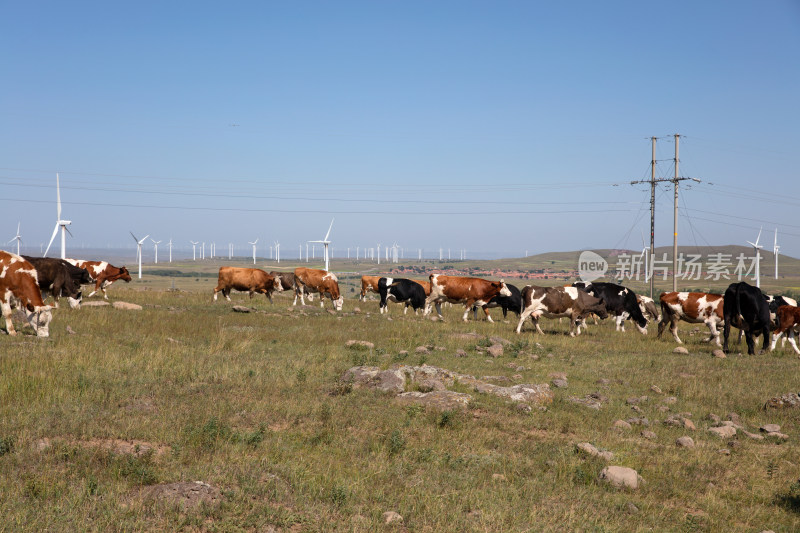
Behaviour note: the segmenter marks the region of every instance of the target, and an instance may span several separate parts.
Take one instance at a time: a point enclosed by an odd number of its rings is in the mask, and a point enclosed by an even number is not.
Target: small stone
[[[719,427],[713,427],[708,429],[709,432],[713,433],[721,438],[726,438],[733,437],[736,433],[736,429],[731,426],[721,426]]]
[[[780,432],[781,426],[777,424],[766,424],[760,427],[760,431],[768,433],[776,432]]]
[[[707,416],[708,421],[709,419],[713,424],[718,424],[721,422],[721,418],[717,415],[712,413]]]
[[[631,514],[636,514],[639,512],[639,508],[634,504],[632,502],[628,502],[626,505],[626,511]]]
[[[374,343],[368,341],[360,340],[348,340],[344,345],[349,348],[358,347],[362,347],[370,350],[374,349]]]
[[[631,424],[625,421],[621,420],[616,420],[613,424],[613,428],[622,429],[626,429],[630,430],[632,428]]]
[[[676,347],[673,351],[673,353],[680,354],[688,354],[689,352],[687,348],[680,346],[678,347]]]
[[[359,308],[361,307],[354,307],[353,309],[353,313],[355,314],[359,314],[363,311]]]
[[[610,380],[605,378],[601,378],[596,381],[596,384],[605,385],[606,385],[610,384]]]
[[[120,301],[116,301],[112,304],[114,309],[123,310],[132,310],[139,311],[143,309],[141,305],[124,302]],[[249,312],[249,308],[248,310],[247,312]]]
[[[641,436],[649,440],[654,440],[658,437],[657,436],[653,431],[646,430],[641,432]]]
[[[713,357],[722,359],[726,358],[726,354],[720,349],[716,349],[712,351],[712,353]]]
[[[553,387],[558,388],[565,388],[569,385],[565,379],[553,379],[551,383],[552,383]]]
[[[749,431],[742,430],[742,433],[749,438],[753,439],[754,440],[763,440],[766,438],[762,435],[748,432]]]
[[[553,372],[548,375],[549,378],[554,379],[558,379],[567,380],[567,376],[566,373],[562,372]]]
[[[662,394],[662,390],[657,386],[656,385],[652,385],[650,389],[653,392],[657,394]]]
[[[516,405],[516,409],[521,412],[525,413],[529,413],[532,411],[532,407],[529,405],[525,403],[517,403]]]
[[[617,487],[623,487],[633,489],[638,489],[643,482],[641,476],[632,468],[616,466],[607,466],[600,473],[599,479]]]
[[[770,432],[765,435],[768,437],[773,438],[781,440],[788,440],[789,436],[785,434],[778,432]]]
[[[455,353],[455,357],[467,357],[467,353],[466,351],[462,349],[458,349]]]
[[[71,335],[73,335],[77,333],[68,325],[67,324],[66,329],[67,333]]]
[[[425,346],[419,346],[415,349],[415,353],[418,354],[428,354],[430,353],[428,348]]]
[[[664,397],[663,403],[667,405],[671,405],[677,403],[677,398],[673,396],[665,398]]]
[[[740,418],[738,414],[734,412],[730,412],[727,416],[727,419],[737,425],[741,425],[741,421]]]
[[[687,436],[682,436],[684,437],[681,437],[676,440],[676,445],[679,447],[692,448],[696,445],[695,444],[692,438]]]
[[[495,344],[487,348],[487,351],[489,355],[496,358],[502,356],[504,352],[504,349],[502,344]]]
[[[683,427],[692,431],[696,430],[696,426],[695,425],[691,420],[687,418],[683,418]]]
[[[496,473],[492,475],[492,480],[495,481],[503,482],[507,481],[507,479],[505,475]]]
[[[403,523],[403,517],[396,512],[392,511],[388,511],[383,513],[384,524]]]
[[[723,455],[730,456],[731,454],[730,450],[728,449],[721,449],[717,452]]]

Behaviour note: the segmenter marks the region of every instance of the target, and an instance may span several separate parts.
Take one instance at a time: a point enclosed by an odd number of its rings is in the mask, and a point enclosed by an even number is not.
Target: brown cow
[[[778,306],[776,316],[776,326],[773,332],[773,338],[770,351],[775,349],[778,338],[786,332],[789,341],[796,353],[800,354],[798,347],[794,338],[794,326],[800,323],[800,308],[789,305]]]
[[[95,282],[95,289],[86,297],[91,297],[101,289],[104,299],[108,299],[106,288],[119,279],[129,283],[132,279],[126,267],[116,267],[105,261],[92,261],[84,260],[66,259],[69,263],[80,268],[86,269],[91,277]]]
[[[0,250],[0,308],[5,319],[7,333],[12,336],[17,334],[11,321],[12,309],[19,303],[26,314],[26,318],[39,337],[49,337],[49,324],[52,319],[51,307],[44,304],[38,284],[37,272],[31,263],[16,254]]]
[[[430,274],[431,291],[425,302],[425,316],[430,314],[432,303],[436,306],[438,315],[442,319],[441,308],[441,302],[462,303],[466,306],[463,318],[464,322],[468,320],[468,314],[473,305],[482,307],[489,322],[493,322],[489,313],[487,304],[495,295],[508,296],[512,294],[503,281],[494,282],[478,278],[467,277],[447,276],[439,274]]]
[[[295,269],[295,279],[298,286],[302,288],[300,296],[302,305],[305,305],[304,296],[304,292],[315,292],[320,294],[320,305],[324,308],[324,298],[326,294],[330,297],[335,310],[340,311],[343,305],[343,298],[340,294],[338,283],[338,279],[334,273],[323,270],[299,267]]]
[[[670,329],[677,343],[682,344],[681,340],[678,336],[678,322],[682,320],[691,324],[704,323],[709,328],[710,336],[705,342],[714,341],[720,347],[718,326],[724,322],[723,303],[724,299],[722,295],[697,292],[667,292],[660,295],[660,303],[663,314],[659,324],[657,338],[661,335],[669,322]]]
[[[250,298],[257,292],[261,294],[265,294],[272,304],[272,292],[275,290],[283,290],[280,279],[275,277],[260,269],[252,268],[226,267],[220,267],[218,277],[218,284],[214,291],[213,299],[216,301],[218,292],[222,292],[223,296],[230,302],[230,294],[231,290],[249,292]]]
[[[527,285],[521,291],[523,306],[516,331],[519,334],[526,319],[530,317],[535,326],[535,330],[543,334],[539,324],[539,319],[542,315],[547,318],[557,318],[568,317],[570,322],[570,330],[569,335],[573,337],[580,334],[580,329],[584,318],[590,314],[595,314],[602,319],[609,317],[605,303],[602,298],[598,298],[575,287],[544,287]]]
[[[372,292],[379,293],[379,281],[382,276],[361,276],[361,283],[362,287],[360,293],[359,300],[366,301],[366,292]]]

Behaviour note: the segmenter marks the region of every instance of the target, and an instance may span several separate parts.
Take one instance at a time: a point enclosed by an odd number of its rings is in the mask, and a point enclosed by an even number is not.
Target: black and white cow
[[[518,316],[522,313],[523,301],[520,290],[514,285],[506,283],[506,285],[511,293],[511,296],[506,296],[498,295],[494,297],[487,303],[486,308],[495,308],[500,307],[503,313],[503,317],[507,319],[507,312],[510,310]],[[477,320],[477,306],[473,306],[473,312],[475,317]]]
[[[624,323],[629,317],[633,321],[636,327],[643,335],[647,334],[647,320],[642,313],[637,296],[632,290],[620,285],[608,282],[594,282],[590,283],[576,282],[574,286],[604,301],[608,314],[615,317],[617,331],[625,331]]]
[[[729,353],[728,342],[731,326],[744,331],[749,355],[755,355],[755,349],[754,332],[764,335],[762,351],[766,352],[770,337],[770,327],[772,323],[770,316],[769,304],[766,297],[759,288],[751,286],[745,282],[738,282],[730,285],[725,291],[723,304],[724,322],[723,333],[724,337],[723,348],[724,353]]]
[[[410,305],[416,313],[420,308],[424,310],[426,298],[425,292],[422,286],[415,281],[403,278],[392,278],[380,277],[378,284],[378,290],[380,297],[380,311],[382,315],[385,311],[388,315],[388,302],[405,303],[404,310],[404,315]]]

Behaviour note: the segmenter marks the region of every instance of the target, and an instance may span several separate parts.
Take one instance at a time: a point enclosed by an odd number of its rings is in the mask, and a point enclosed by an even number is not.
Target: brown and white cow
[[[649,297],[636,294],[640,309],[644,317],[649,321],[661,321],[661,314],[653,299]]]
[[[361,277],[361,290],[359,300],[366,301],[366,293],[369,292],[379,293],[379,281],[382,276],[365,276],[365,275]]]
[[[91,297],[101,290],[105,299],[108,299],[106,288],[110,286],[113,282],[121,279],[127,283],[132,279],[129,272],[126,267],[116,267],[105,261],[96,261],[84,260],[66,259],[69,263],[80,268],[86,269],[91,277],[95,282],[95,289],[86,297]]]
[[[305,306],[304,293],[309,292],[320,293],[320,306],[324,308],[324,299],[326,295],[331,299],[334,309],[338,311],[342,310],[343,302],[343,296],[340,295],[338,279],[334,273],[323,270],[300,267],[295,269],[295,279],[298,286],[302,288],[301,295],[301,304]]]
[[[430,274],[431,291],[426,299],[424,317],[431,313],[431,304],[436,306],[439,317],[443,318],[441,311],[441,303],[445,302],[456,303],[464,303],[465,311],[462,319],[467,322],[469,310],[474,306],[482,307],[489,322],[493,322],[489,313],[487,304],[495,295],[508,296],[512,294],[502,279],[498,283],[478,278],[469,277],[449,276],[438,274]]]
[[[274,277],[261,269],[252,268],[226,267],[220,267],[218,275],[218,284],[214,291],[213,298],[216,302],[218,292],[222,292],[223,296],[230,302],[230,294],[231,290],[235,290],[249,293],[251,299],[255,293],[265,294],[272,304],[272,292],[275,290],[283,290],[281,282],[279,278]]]
[[[581,325],[586,316],[593,313],[603,319],[608,317],[605,303],[602,298],[598,298],[575,287],[545,287],[528,285],[524,287],[521,293],[523,309],[515,332],[519,334],[526,319],[530,317],[534,324],[537,332],[544,334],[539,325],[539,318],[543,316],[547,318],[568,318],[570,322],[570,330],[569,334],[573,337],[580,334]]]
[[[26,318],[39,337],[49,337],[49,324],[52,319],[51,307],[44,304],[38,284],[37,273],[33,265],[18,255],[0,250],[0,308],[5,319],[7,333],[12,336],[17,334],[11,320],[12,308],[19,304],[26,315]]]
[[[789,341],[796,353],[800,354],[800,351],[794,338],[794,326],[800,324],[800,308],[789,305],[779,306],[776,313],[776,326],[773,331],[773,336],[772,343],[770,347],[770,351],[774,350],[776,346],[778,338],[786,333]]]
[[[91,284],[91,278],[85,269],[77,267],[62,259],[56,258],[34,257],[22,255],[22,257],[33,265],[37,272],[38,284],[43,295],[45,291],[50,292],[54,300],[54,307],[58,309],[58,301],[60,296],[66,296],[70,307],[74,309],[80,308],[82,296],[81,284]]]
[[[660,294],[660,301],[662,316],[658,329],[658,339],[668,324],[670,324],[670,329],[677,343],[682,344],[681,340],[678,336],[678,322],[682,320],[693,324],[704,323],[709,328],[710,336],[705,342],[714,341],[720,347],[718,326],[722,325],[724,321],[723,295],[698,292],[668,292]]]

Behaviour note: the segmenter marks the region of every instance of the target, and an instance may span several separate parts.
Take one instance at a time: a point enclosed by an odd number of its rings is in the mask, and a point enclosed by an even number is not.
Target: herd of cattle
[[[718,326],[723,326],[724,341],[723,350],[727,352],[730,327],[735,327],[745,334],[749,354],[755,354],[755,337],[763,335],[763,352],[767,349],[772,332],[773,336],[770,349],[774,349],[779,338],[785,335],[796,352],[800,354],[794,335],[800,323],[800,310],[793,299],[781,296],[769,296],[745,282],[732,283],[723,295],[697,292],[667,292],[660,295],[660,312],[654,301],[620,285],[606,282],[574,283],[570,286],[546,287],[527,285],[521,291],[514,285],[477,278],[431,274],[428,281],[376,276],[362,276],[359,300],[366,300],[368,291],[380,295],[379,311],[388,313],[388,302],[400,303],[427,317],[435,307],[441,319],[441,303],[464,304],[463,320],[467,321],[470,310],[477,319],[477,308],[482,308],[488,321],[493,322],[488,309],[500,307],[505,318],[509,309],[520,317],[515,332],[520,333],[526,320],[530,318],[539,334],[543,332],[539,325],[539,318],[569,318],[571,336],[579,335],[588,318],[614,318],[617,331],[624,331],[625,321],[630,319],[641,333],[646,335],[648,321],[658,321],[658,337],[668,326],[677,343],[682,343],[677,331],[678,321],[706,325],[711,333],[707,340],[720,345]],[[0,302],[8,334],[16,335],[11,319],[13,307],[19,306],[38,336],[48,337],[52,306],[45,305],[42,292],[51,293],[57,308],[59,296],[65,296],[72,308],[81,306],[81,285],[95,283],[90,298],[100,290],[107,300],[106,288],[116,280],[132,281],[126,267],[117,268],[106,262],[21,256],[0,250]],[[336,275],[327,271],[300,267],[289,273],[249,268],[221,267],[213,296],[215,301],[220,291],[229,301],[232,290],[263,294],[272,302],[272,292],[294,290],[294,305],[319,293],[321,307],[327,296],[336,311],[342,310],[343,300]]]

